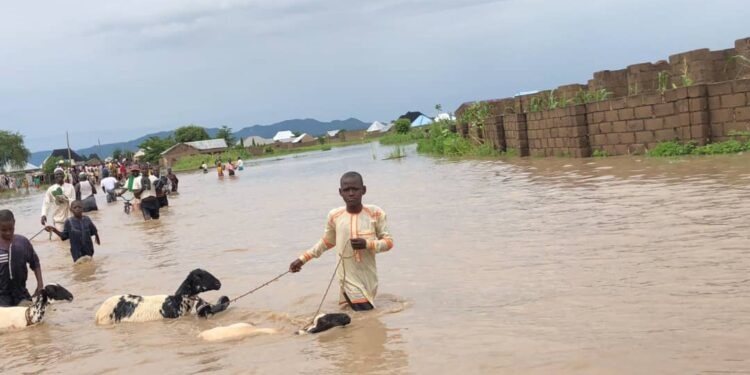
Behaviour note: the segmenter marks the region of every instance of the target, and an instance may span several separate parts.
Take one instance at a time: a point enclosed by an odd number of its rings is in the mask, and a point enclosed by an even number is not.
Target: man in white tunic
[[[54,184],[49,187],[45,193],[41,213],[41,225],[47,226],[47,215],[52,208],[52,225],[59,230],[63,230],[65,220],[72,216],[70,209],[70,203],[75,200],[76,196],[74,187],[70,183],[64,182],[64,172],[57,170],[54,174]]]
[[[337,267],[337,274],[341,288],[340,304],[347,304],[355,311],[369,310],[374,308],[374,299],[377,293],[378,283],[375,254],[390,250],[393,246],[393,240],[388,230],[384,211],[375,205],[362,205],[362,197],[366,192],[361,175],[356,172],[347,172],[341,177],[339,193],[347,206],[334,209],[329,212],[323,237],[311,248],[290,264],[290,272],[299,272],[304,264],[312,259],[318,257],[327,250],[335,248],[341,264]]]

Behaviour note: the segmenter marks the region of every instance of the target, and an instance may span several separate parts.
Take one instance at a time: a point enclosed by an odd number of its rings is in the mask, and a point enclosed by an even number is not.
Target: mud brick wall
[[[483,123],[483,130],[484,134],[482,136],[484,143],[492,145],[493,148],[500,151],[504,151],[506,147],[505,133],[503,126],[503,114],[505,107],[510,103],[506,100],[497,100],[495,101],[490,101],[490,117]],[[510,101],[511,106],[514,101]]]
[[[605,89],[611,92],[613,97],[619,97],[628,95],[628,78],[627,69],[623,69],[621,70],[616,70],[612,71],[608,70],[596,72],[593,75],[593,79],[589,80],[587,85],[590,90],[594,91],[602,89]]]
[[[577,105],[566,108],[530,113],[526,115],[529,150],[530,156],[561,156],[584,157],[590,156],[591,152],[588,142],[588,131],[586,123],[586,105]]]
[[[507,114],[503,116],[503,124],[505,132],[506,144],[506,149],[508,150],[513,149],[517,151],[519,156],[529,156],[529,150],[526,119],[526,114],[520,113],[522,114]]]
[[[750,132],[750,79],[744,79],[708,85],[707,90],[711,138],[713,142],[729,140],[732,132]]]
[[[635,95],[652,92],[656,92],[658,88],[658,76],[660,72],[665,71],[669,72],[671,68],[668,62],[664,61],[660,61],[656,63],[646,63],[631,65],[627,67],[627,88],[628,90],[625,95]]]
[[[704,144],[709,138],[709,124],[707,108],[706,86],[701,85],[692,87],[666,91],[664,95],[658,94],[644,94],[587,104],[586,118],[588,127],[589,141],[592,151],[604,151],[610,155],[641,154],[660,142],[677,140],[686,142],[691,140]]]

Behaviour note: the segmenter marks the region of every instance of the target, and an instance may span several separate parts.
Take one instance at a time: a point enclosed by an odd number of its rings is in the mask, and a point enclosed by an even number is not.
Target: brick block
[[[708,102],[707,98],[703,97],[704,98],[693,98],[689,99],[689,110],[692,111],[703,111],[708,109]]]
[[[721,104],[722,108],[730,108],[744,106],[747,104],[746,96],[743,92],[738,94],[730,94],[721,96]]]
[[[606,122],[599,124],[599,125],[601,133],[605,133],[603,134],[609,133],[613,131],[613,127],[612,122]]]
[[[707,85],[707,91],[709,96],[716,96],[721,95],[728,94],[732,93],[732,84],[731,80],[726,82],[720,83]]]
[[[593,144],[596,145],[603,145],[607,143],[607,139],[606,134],[598,134],[593,137],[594,141]]]
[[[608,111],[604,112],[604,120],[610,122],[619,120],[617,113],[617,111],[613,110]]]
[[[636,141],[638,143],[647,143],[654,142],[654,135],[652,131],[640,131],[635,133]]]
[[[710,127],[707,125],[691,125],[690,130],[691,138],[697,141],[701,144],[705,144],[709,140],[710,136]]]
[[[667,103],[657,104],[653,106],[653,114],[656,116],[665,116],[675,114],[674,103],[670,102]]]
[[[732,89],[734,93],[750,92],[750,79],[741,79],[743,80],[738,80],[732,81]]]
[[[593,117],[593,122],[596,123],[600,123],[605,121],[605,112],[594,112]]]
[[[733,109],[723,108],[725,109],[719,109],[713,110],[709,112],[711,121],[713,123],[721,123],[731,121],[734,119],[734,113]]]
[[[587,132],[591,135],[598,134],[600,133],[600,129],[598,124],[591,124],[593,125],[589,125]]]
[[[645,154],[646,149],[644,144],[638,143],[636,144],[632,144],[628,146],[628,148],[629,154],[634,155],[641,155]]]
[[[617,144],[619,145],[615,145],[615,153],[612,155],[627,155],[628,153],[628,145],[622,144]]]
[[[641,102],[645,105],[649,105],[658,104],[663,102],[663,99],[661,95],[661,94],[656,93],[658,94],[649,94],[643,95],[643,102]],[[684,94],[687,95],[687,93]]]
[[[712,139],[715,140],[718,138],[724,137],[724,130],[723,123],[711,123],[710,127],[710,131]]]
[[[613,99],[608,101],[609,103],[609,108],[615,110],[626,108],[627,104],[627,102],[625,98],[616,98],[618,99]]]
[[[620,120],[630,120],[635,118],[634,108],[625,108],[623,109],[618,110],[618,116]]]
[[[739,121],[744,120],[750,120],[750,107],[746,106],[747,107],[740,107],[734,108],[734,118]]]
[[[694,98],[705,97],[707,92],[707,90],[706,85],[693,85],[695,86],[688,87],[688,97],[690,98]]]
[[[604,145],[602,148],[603,151],[610,155],[616,155],[616,150],[615,145]]]
[[[686,127],[682,127],[675,129],[676,131],[677,137],[682,141],[688,141],[692,139],[691,136],[690,126],[684,126]]]
[[[689,100],[687,99],[680,99],[675,102],[676,113],[681,113],[688,112],[690,111],[689,106]]]
[[[720,97],[718,96],[711,96],[713,97],[708,97],[708,107],[711,109],[715,109],[720,108]]]
[[[616,133],[620,133],[624,132],[628,130],[627,125],[627,121],[617,121],[612,123],[612,131]]]
[[[635,143],[635,133],[631,132],[626,132],[628,133],[620,133],[619,136],[619,143],[624,144],[630,144]]]
[[[673,140],[679,137],[678,133],[673,129],[661,129],[663,130],[658,130],[654,132],[654,138],[655,140],[660,142]]]
[[[750,122],[729,122],[724,124],[724,131],[725,131],[727,136],[728,136],[730,132],[734,131],[739,132],[745,132],[750,131]]]
[[[627,121],[627,128],[626,126],[627,131],[641,131],[645,129],[644,120],[631,120]]]
[[[636,118],[641,119],[651,118],[653,115],[653,107],[650,105],[643,105],[645,106],[640,106],[635,108],[635,114]]]
[[[690,115],[690,124],[708,124],[709,122],[709,115],[707,111],[702,111],[698,112],[691,112]]]
[[[663,118],[656,118],[652,119],[648,119],[644,121],[644,126],[645,130],[656,130],[663,129],[664,127],[665,119]]]
[[[617,133],[608,133],[610,134],[606,134],[607,138],[607,144],[616,144],[619,142],[619,138]]]
[[[691,119],[691,115],[688,111],[687,113],[681,113],[677,115],[678,122],[676,126],[672,126],[674,127],[689,126],[690,124]]]

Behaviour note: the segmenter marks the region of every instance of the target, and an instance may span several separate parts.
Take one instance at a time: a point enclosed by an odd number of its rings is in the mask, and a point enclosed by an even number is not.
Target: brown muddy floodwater
[[[92,263],[73,266],[66,244],[41,236],[33,242],[42,261],[45,281],[64,284],[77,298],[71,303],[56,304],[42,325],[0,335],[2,373],[100,373],[361,374],[636,373],[749,373],[750,364],[750,155],[673,160],[639,158],[567,159],[515,159],[508,161],[447,161],[418,156],[411,146],[405,159],[384,161],[390,147],[366,145],[252,163],[234,179],[219,181],[214,173],[180,174],[180,195],[172,198],[160,221],[145,223],[136,215],[125,216],[120,205],[108,206],[99,194],[100,211],[91,215],[103,238]],[[396,244],[392,251],[378,256],[380,283],[377,312],[353,314],[352,325],[311,336],[292,335],[316,309],[336,262],[332,252],[308,264],[300,274],[289,275],[232,305],[229,310],[206,321],[189,316],[178,320],[99,327],[92,322],[95,310],[109,296],[122,293],[155,294],[172,293],[190,270],[201,266],[222,280],[223,290],[206,294],[213,302],[221,293],[234,297],[283,272],[297,255],[320,238],[328,209],[343,205],[337,193],[339,175],[348,170],[362,171],[368,190],[365,201],[385,208]],[[196,337],[201,330],[241,322],[280,329],[281,333],[226,343],[205,343]],[[16,233],[30,235],[37,231],[41,194],[0,202],[17,213]],[[337,293],[332,292],[322,310],[337,311]]]

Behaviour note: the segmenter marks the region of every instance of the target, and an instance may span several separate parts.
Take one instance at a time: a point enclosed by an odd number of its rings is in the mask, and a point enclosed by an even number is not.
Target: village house
[[[181,158],[188,156],[203,154],[206,155],[213,155],[222,153],[228,148],[225,139],[221,138],[208,140],[198,141],[179,143],[174,145],[161,153],[161,157],[159,163],[161,166],[170,167]]]

